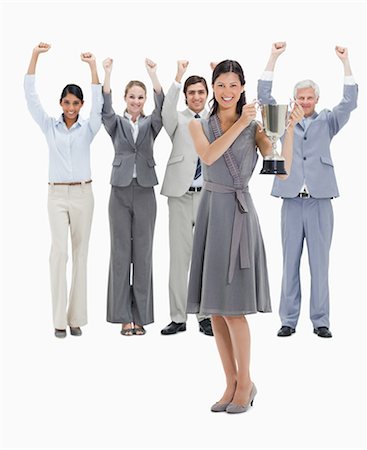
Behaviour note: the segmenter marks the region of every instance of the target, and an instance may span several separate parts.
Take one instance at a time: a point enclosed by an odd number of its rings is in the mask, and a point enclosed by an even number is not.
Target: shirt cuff
[[[174,84],[177,88],[181,88],[182,83],[180,83],[175,80],[174,79]]]
[[[347,85],[355,85],[356,83],[353,75],[349,76],[345,76],[344,79],[344,84]]]
[[[261,80],[266,81],[273,81],[274,72],[270,71],[264,71],[260,78]]]

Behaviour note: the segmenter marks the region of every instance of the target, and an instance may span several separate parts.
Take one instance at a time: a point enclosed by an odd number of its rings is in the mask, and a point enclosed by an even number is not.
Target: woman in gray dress
[[[213,330],[226,378],[226,389],[221,399],[212,406],[212,411],[226,411],[230,413],[245,412],[252,403],[257,391],[250,377],[250,335],[246,315],[258,312],[271,312],[265,251],[257,215],[248,188],[248,184],[256,164],[258,147],[263,157],[271,153],[271,142],[256,121],[256,103],[246,104],[244,89],[245,81],[242,68],[237,61],[226,60],[218,64],[213,71],[212,82],[214,97],[209,119],[190,122],[189,127],[198,153],[203,163],[204,177],[204,189],[196,223],[188,296],[187,312],[212,315]],[[295,105],[291,114],[282,149],[286,169],[289,174],[292,160],[293,134],[295,124],[303,117],[302,107]]]

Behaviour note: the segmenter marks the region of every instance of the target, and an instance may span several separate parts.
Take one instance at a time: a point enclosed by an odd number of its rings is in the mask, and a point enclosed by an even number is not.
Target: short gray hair
[[[304,80],[300,81],[295,85],[294,90],[294,96],[296,99],[297,91],[298,89],[307,88],[312,88],[314,91],[317,98],[318,98],[320,94],[320,90],[318,85],[313,81],[309,79]]]

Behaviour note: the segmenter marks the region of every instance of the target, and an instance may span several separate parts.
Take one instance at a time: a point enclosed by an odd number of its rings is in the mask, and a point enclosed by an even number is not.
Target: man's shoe
[[[82,331],[80,327],[70,327],[70,334],[73,336],[80,336],[82,335]]]
[[[175,334],[179,332],[186,331],[186,323],[177,323],[173,321],[171,323],[161,330],[161,334],[164,335],[170,335]]]
[[[314,333],[318,335],[320,337],[327,338],[331,338],[332,336],[332,334],[328,328],[329,327],[322,327],[314,328]]]
[[[277,336],[282,337],[291,336],[294,332],[295,334],[295,329],[288,326],[282,326],[280,330],[278,331]]]
[[[65,338],[67,334],[66,335],[66,330],[64,329],[55,329],[55,337],[60,338]]]
[[[210,318],[207,318],[200,321],[199,322],[199,331],[204,333],[205,335],[212,336],[214,335],[213,332]]]

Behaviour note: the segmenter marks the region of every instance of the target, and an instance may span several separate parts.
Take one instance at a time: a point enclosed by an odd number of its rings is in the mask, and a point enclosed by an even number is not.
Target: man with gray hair
[[[291,336],[295,331],[300,312],[301,298],[300,276],[299,271],[304,239],[307,243],[311,276],[310,315],[314,331],[319,337],[328,338],[332,337],[329,327],[329,293],[328,278],[329,256],[333,227],[333,214],[331,199],[339,196],[330,150],[330,143],[332,139],[347,122],[351,112],[357,105],[358,87],[353,78],[348,56],[348,49],[338,46],[334,49],[344,68],[344,88],[342,101],[331,110],[324,109],[319,114],[314,110],[319,98],[319,87],[311,80],[304,80],[297,83],[294,89],[294,100],[304,108],[304,119],[296,125],[294,135],[293,159],[291,173],[287,179],[280,181],[275,177],[271,195],[283,198],[281,217],[281,225],[283,256],[283,274],[280,305],[279,311],[282,325],[277,336]],[[286,49],[286,42],[273,43],[270,57],[264,72],[258,83],[258,99],[262,104],[276,104],[271,94],[273,74],[277,59]]]

